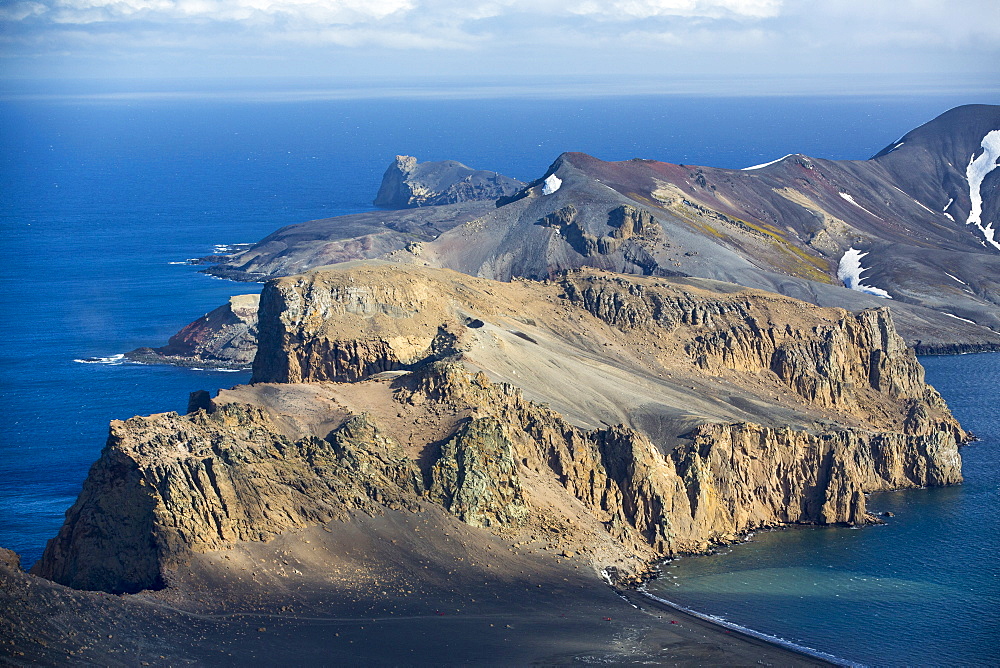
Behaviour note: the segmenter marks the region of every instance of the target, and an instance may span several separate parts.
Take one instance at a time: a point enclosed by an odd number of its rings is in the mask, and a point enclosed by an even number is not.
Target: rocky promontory
[[[473,169],[453,160],[419,163],[415,157],[398,155],[384,173],[381,185],[373,204],[379,207],[391,209],[401,209],[425,206],[445,205],[471,201],[492,201],[514,194],[524,186],[522,182],[495,172]]]
[[[28,576],[11,553],[0,553],[0,629],[24,663],[76,658],[89,663],[318,662],[389,665],[577,662],[816,665],[814,660],[734,637],[713,636],[679,612],[666,628],[651,604],[618,589],[643,580],[660,558],[710,551],[764,527],[878,523],[865,503],[868,492],[961,483],[960,445],[969,438],[925,378],[914,352],[982,350],[1000,346],[994,249],[988,246],[996,170],[960,171],[990,147],[998,109],[977,106],[955,109],[866,161],[828,161],[795,155],[739,171],[637,160],[611,164],[579,153],[562,154],[540,179],[526,185],[455,163],[421,163],[401,155],[386,172],[376,205],[405,207],[288,226],[208,271],[222,277],[266,282],[260,296],[242,295],[185,327],[162,348],[132,351],[130,360],[253,369],[249,385],[192,394],[188,411],[117,419],[64,523]]]
[[[259,313],[260,348],[254,363],[254,384],[225,391],[189,415],[162,414],[113,423],[108,444],[34,573],[74,587],[125,593],[168,586],[198,558],[304,529],[388,513],[444,512],[479,532],[560,555],[578,555],[591,569],[636,579],[655,558],[705,550],[758,528],[791,524],[867,523],[866,492],[956,483],[962,479],[957,445],[965,436],[882,310],[854,314],[726,284],[701,280],[625,277],[590,270],[550,283],[500,283],[446,271],[368,263],[278,280],[265,286]]]
[[[154,364],[162,363],[183,366],[233,368],[249,368],[256,353],[257,343],[257,312],[260,295],[254,294],[232,296],[227,303],[186,326],[168,340],[167,345],[156,348],[140,348],[126,353],[125,357],[134,362]]]
[[[291,275],[335,262],[375,258],[454,270],[504,281],[518,277],[545,280],[585,266],[631,274],[709,278],[783,294],[823,306],[837,306],[854,310],[887,305],[904,339],[924,352],[1000,349],[1000,245],[996,185],[1000,172],[989,163],[994,139],[1000,135],[1000,106],[968,105],[947,111],[866,160],[831,160],[795,154],[743,169],[726,169],[638,159],[610,163],[582,153],[562,153],[538,179],[511,192],[498,175],[471,176],[457,163],[421,163],[401,155],[386,172],[376,205],[420,208],[379,212],[361,227],[359,218],[345,217],[288,227],[209,270],[216,275],[253,280]],[[457,216],[452,208],[491,203],[495,205]],[[414,210],[422,212],[423,225],[411,224]]]

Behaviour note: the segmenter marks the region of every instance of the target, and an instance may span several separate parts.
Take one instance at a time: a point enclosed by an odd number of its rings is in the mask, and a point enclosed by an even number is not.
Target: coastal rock
[[[20,560],[20,555],[13,551],[5,548],[0,548],[0,566],[2,566],[12,570],[19,571],[21,567]]]
[[[216,550],[243,541],[266,541],[286,530],[346,518],[353,509],[373,513],[385,508],[413,508],[422,487],[420,475],[395,444],[363,415],[350,417],[325,439],[307,436],[294,440],[284,436],[260,407],[227,403],[211,413],[200,411],[184,417],[172,413],[112,422],[108,442],[58,536],[51,540],[32,572],[75,588],[123,593],[163,587],[165,572],[183,561],[189,553]]]
[[[512,443],[503,423],[493,416],[470,420],[441,448],[440,457],[430,470],[433,481],[430,491],[431,497],[464,522],[477,527],[509,527],[522,525],[529,510],[524,500]]]
[[[117,592],[163,587],[191,557],[337,520],[433,508],[517,543],[544,538],[541,549],[587,554],[596,570],[613,563],[624,579],[640,576],[650,559],[707,549],[758,528],[795,523],[867,523],[866,492],[960,482],[958,444],[965,436],[882,311],[853,314],[733,286],[690,279],[624,278],[590,270],[555,283],[498,283],[440,270],[406,269],[377,262],[274,281],[265,288],[260,311],[260,346],[252,385],[223,392],[190,415],[164,414],[112,423],[111,436],[59,534],[33,572],[71,586]]]
[[[157,348],[140,348],[125,354],[126,358],[136,362],[158,364],[162,363],[187,366],[233,368],[249,368],[257,349],[257,313],[260,295],[254,294],[232,296],[227,303],[186,326],[170,338],[167,345]]]
[[[402,252],[416,244],[431,241],[453,227],[470,223],[494,209],[492,201],[466,201],[455,204],[391,211],[376,211],[310,221],[281,228],[250,247],[232,254],[221,264],[205,269],[205,273],[232,280],[258,282],[270,277],[293,275],[315,267],[351,261],[378,258],[396,252]]]
[[[380,207],[394,209],[452,204],[471,201],[493,201],[518,191],[524,183],[494,172],[473,169],[455,161],[428,162],[418,163],[416,158],[411,156],[396,156],[395,161],[387,168],[373,205]]]

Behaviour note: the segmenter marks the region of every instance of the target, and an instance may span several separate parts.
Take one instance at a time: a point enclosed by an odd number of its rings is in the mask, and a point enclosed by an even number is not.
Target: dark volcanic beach
[[[641,665],[817,666],[826,663],[726,630],[676,610],[664,609],[634,592],[626,600],[594,576],[583,560],[554,558],[551,554],[512,549],[497,540],[488,540],[447,517],[410,518],[391,516],[355,527],[331,525],[332,534],[317,528],[296,535],[299,550],[317,550],[328,566],[320,577],[315,569],[298,576],[280,568],[287,561],[297,567],[306,562],[306,555],[287,556],[290,539],[213,555],[184,574],[183,595],[168,592],[118,596],[74,590],[13,570],[7,562],[0,569],[3,615],[0,628],[7,664],[20,666],[74,663],[108,665],[258,664],[329,665],[563,665],[586,663]],[[408,521],[419,521],[429,535],[454,538],[400,547],[382,534]],[[455,567],[477,558],[479,570]]]

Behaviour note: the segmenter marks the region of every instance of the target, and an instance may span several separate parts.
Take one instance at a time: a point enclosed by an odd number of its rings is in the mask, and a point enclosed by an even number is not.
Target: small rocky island
[[[633,590],[660,558],[707,551],[762,528],[802,524],[861,525],[880,521],[865,507],[867,492],[961,483],[960,445],[969,438],[924,376],[913,347],[976,349],[997,345],[996,253],[986,242],[990,225],[954,221],[972,211],[991,221],[997,199],[960,192],[955,169],[918,174],[927,165],[966,165],[989,148],[1000,121],[997,108],[965,107],[947,113],[868,162],[840,163],[793,156],[744,172],[636,161],[608,164],[580,154],[564,154],[540,180],[497,195],[495,178],[398,158],[385,177],[383,201],[411,207],[287,227],[209,271],[236,278],[269,277],[258,300],[241,296],[185,328],[164,347],[131,353],[144,361],[245,365],[252,352],[251,384],[192,396],[188,414],[167,413],[118,421],[59,533],[28,576],[9,552],[0,563],[5,610],[3,633],[19,662],[145,663],[276,661],[377,664],[567,664],[581,661],[820,665],[825,661],[717,630],[693,617],[663,609]],[[891,249],[903,269],[858,270],[851,261]],[[956,198],[941,210],[925,187],[935,179]],[[995,188],[995,171],[979,180]]]

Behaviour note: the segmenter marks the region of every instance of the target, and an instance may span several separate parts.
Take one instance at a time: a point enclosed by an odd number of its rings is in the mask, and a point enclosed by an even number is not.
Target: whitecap
[[[106,357],[91,357],[76,359],[74,359],[74,362],[89,364],[100,364],[119,365],[126,362],[124,354],[118,354]]]

